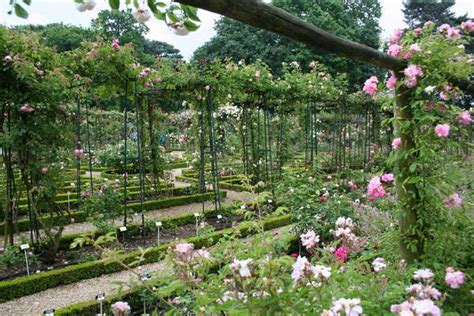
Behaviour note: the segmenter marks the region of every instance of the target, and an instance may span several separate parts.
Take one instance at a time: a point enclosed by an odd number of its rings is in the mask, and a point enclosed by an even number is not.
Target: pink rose
[[[449,135],[450,131],[450,126],[447,124],[438,124],[435,128],[435,133],[436,133],[438,137],[446,137]]]
[[[393,182],[394,180],[394,175],[391,173],[387,173],[383,175],[382,174],[381,181],[386,183]]]
[[[120,41],[117,39],[113,39],[111,45],[112,49],[117,50],[121,49],[120,48]]]
[[[467,110],[460,112],[458,116],[457,120],[460,124],[468,126],[472,121],[472,119],[469,111]]]
[[[77,149],[74,149],[73,153],[75,157],[80,158],[84,156],[84,152],[83,149],[79,148],[75,148]]]
[[[397,149],[400,147],[401,143],[401,138],[395,138],[394,140],[393,138],[392,145],[391,143],[392,148],[396,150]]]
[[[393,45],[390,45],[387,51],[387,54],[394,57],[398,57],[400,54],[403,47],[401,45],[395,44],[391,44]]]
[[[34,109],[28,104],[23,104],[25,105],[21,106],[20,111],[22,113],[30,113],[34,111]]]
[[[334,254],[339,262],[340,261],[345,262],[348,258],[350,252],[350,248],[346,246],[342,246],[335,250]]]
[[[367,190],[368,195],[371,197],[371,200],[375,200],[384,196],[386,193],[381,182],[381,178],[377,176],[372,178],[369,182],[369,184]]]
[[[390,43],[393,44],[397,43],[399,41],[403,34],[403,30],[399,28],[398,28],[396,29],[395,29],[389,40],[390,40]]]
[[[446,270],[445,281],[447,285],[454,289],[456,289],[460,287],[465,281],[465,276],[463,272],[459,271],[455,271],[452,267],[447,267]]]
[[[396,86],[397,79],[395,75],[392,73],[390,77],[388,79],[386,83],[387,88],[391,90],[394,90]]]
[[[374,96],[377,92],[377,88],[378,78],[375,76],[371,76],[370,78],[366,80],[364,84],[363,91],[372,96]]]
[[[474,30],[474,22],[472,20],[468,20],[466,21],[461,23],[461,28],[465,31],[469,33],[469,32],[473,32]]]
[[[178,259],[184,262],[188,262],[192,258],[193,252],[194,247],[193,244],[187,243],[179,243],[181,244],[177,244],[175,248],[175,252]]]

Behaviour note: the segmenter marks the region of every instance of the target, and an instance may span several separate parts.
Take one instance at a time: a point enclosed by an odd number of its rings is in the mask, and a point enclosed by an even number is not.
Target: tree
[[[450,11],[450,8],[455,4],[455,0],[406,0],[404,3],[404,9],[402,10],[405,16],[404,20],[411,28],[415,28],[421,26],[427,21],[432,21],[438,24],[446,23],[453,24],[456,19],[453,12]]]
[[[326,65],[332,74],[341,73],[347,73],[349,82],[355,87],[364,79],[367,72],[374,73],[374,67],[366,64],[352,62],[337,56],[323,52],[319,49],[312,49],[301,43],[296,42],[285,37],[227,18],[222,18],[216,25],[217,35],[194,53],[193,60],[204,58],[209,59],[230,57],[235,61],[242,59],[249,63],[259,59],[266,62],[278,75],[282,68],[282,63],[296,61],[306,68],[312,60],[317,60]],[[380,5],[377,0],[365,1],[349,1],[335,0],[314,2],[309,0],[290,1],[286,0],[274,0],[273,4],[291,12],[316,26],[320,26],[333,33],[354,40],[361,42],[375,48],[379,48],[379,39],[380,29],[378,25],[378,19],[381,14]]]
[[[95,32],[87,28],[83,28],[78,26],[68,25],[61,23],[52,23],[54,24],[42,25],[32,25],[18,26],[14,29],[24,32],[37,32],[40,36],[41,42],[47,46],[56,48],[56,51],[61,52],[70,51],[81,46],[81,43],[88,40],[94,40],[96,36]]]
[[[145,39],[145,35],[148,33],[149,29],[145,24],[137,22],[137,21],[131,13],[130,10],[124,11],[112,10],[106,10],[99,12],[98,17],[92,21],[92,29],[96,31],[100,36],[110,40],[114,38],[119,39],[120,43],[123,44],[132,43],[138,55],[140,62],[147,65],[151,65],[154,61],[154,57],[169,57],[179,59],[183,57],[179,54],[179,50],[175,48],[171,45],[163,42]]]
[[[182,57],[179,50],[177,49],[173,46],[167,43],[159,41],[153,40],[145,40],[144,45],[144,51],[145,53],[156,57],[167,58],[178,59],[182,59]]]

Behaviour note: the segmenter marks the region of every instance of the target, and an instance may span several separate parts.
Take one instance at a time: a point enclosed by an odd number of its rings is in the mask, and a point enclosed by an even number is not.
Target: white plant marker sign
[[[160,242],[160,230],[162,226],[162,222],[161,221],[157,221],[156,223],[155,221],[155,224],[157,228],[157,243],[159,246]]]
[[[125,226],[123,226],[119,228],[120,232],[122,232],[122,241],[125,242],[125,232],[127,231],[127,227]]]
[[[54,316],[55,309],[48,309],[44,311],[43,314],[47,316]]]
[[[199,230],[199,218],[201,214],[200,214],[196,212],[195,214],[194,212],[194,214],[196,221],[196,236],[198,236]]]
[[[20,251],[21,249],[24,253],[26,266],[27,274],[29,277],[30,275],[28,259],[27,251],[30,247],[29,244],[25,243],[27,244],[21,244],[20,247]]]
[[[99,307],[100,313],[98,315],[102,316],[104,315],[103,312],[103,303],[105,299],[105,293],[101,293],[96,296],[96,299],[99,303]]]

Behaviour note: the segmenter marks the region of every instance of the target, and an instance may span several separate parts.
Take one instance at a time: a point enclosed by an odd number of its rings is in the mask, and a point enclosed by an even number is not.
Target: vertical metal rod
[[[93,193],[93,178],[92,173],[93,175],[92,164],[92,159],[93,157],[91,145],[91,133],[90,129],[89,112],[89,104],[90,103],[86,102],[86,121],[87,135],[88,155],[89,168],[90,188],[92,195]]]
[[[137,145],[138,156],[139,170],[139,175],[140,197],[140,209],[142,224],[142,235],[145,236],[145,221],[144,198],[144,170],[142,149],[143,127],[142,129],[143,124],[141,124],[141,99],[138,94],[138,90],[137,81],[135,81],[134,84],[135,89],[134,93],[134,97],[136,114],[136,126],[137,132],[136,130],[137,139],[136,137]]]
[[[81,159],[80,155],[77,155],[76,160],[77,165],[76,168],[76,182],[77,200],[78,208],[79,208],[81,200]],[[81,130],[80,123],[81,125],[80,114],[80,100],[78,96],[77,101],[76,117],[77,127],[77,131],[76,129],[77,137],[77,149],[82,149],[81,138]]]
[[[126,80],[125,83],[125,91],[123,99],[124,113],[124,135],[123,133],[124,141],[124,166],[123,170],[124,190],[124,204],[123,217],[124,215],[123,222],[123,226],[127,226],[127,198],[128,200],[127,191],[128,170],[127,165],[128,161],[127,160],[127,140],[128,136],[127,123],[128,98],[128,80]]]

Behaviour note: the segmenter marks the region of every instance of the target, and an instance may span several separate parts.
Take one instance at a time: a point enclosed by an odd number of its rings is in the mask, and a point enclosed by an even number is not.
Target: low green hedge
[[[166,198],[158,200],[146,201],[142,204],[145,210],[154,210],[189,204],[192,203],[197,203],[207,201],[213,199],[214,195],[213,191],[208,193]],[[82,211],[78,211],[70,214],[59,216],[46,216],[42,217],[42,221],[48,225],[53,225],[66,224],[70,222],[70,218],[74,218],[74,222],[77,223],[85,222],[87,218],[86,212]],[[18,220],[17,225],[16,232],[25,231],[29,230],[29,219]],[[128,203],[127,208],[133,211],[140,211],[141,207],[141,203]],[[5,223],[0,223],[0,231],[4,231],[5,227]],[[220,193],[222,197],[226,197],[226,191],[221,191]]]
[[[56,310],[55,315],[61,316],[64,315],[72,316],[93,315],[98,312],[98,304],[96,300],[87,301],[78,303],[62,308]],[[136,307],[136,309],[142,308],[141,298],[136,294],[138,293],[128,290],[120,294],[107,296],[104,302],[104,310],[110,310],[112,304],[118,301],[127,301],[132,307]],[[285,226],[291,223],[290,220],[290,216],[286,215],[264,221],[264,230],[270,230],[276,228]],[[256,232],[248,228],[252,225],[244,222],[238,228],[244,238]],[[215,244],[222,237],[226,234],[230,234],[231,230],[227,229],[210,235],[212,239],[212,244]],[[194,243],[191,238],[187,241]],[[150,284],[152,287],[153,285],[160,286],[156,284]],[[195,243],[196,248],[198,248],[197,244]]]
[[[193,213],[189,213],[170,217],[165,217],[159,220],[162,222],[162,228],[166,229],[183,226],[189,224],[195,223],[195,217]],[[92,232],[86,232],[75,234],[71,234],[61,237],[60,242],[60,249],[69,249],[70,244],[76,239],[84,235],[93,235],[95,239],[99,236],[98,232],[90,231]],[[204,214],[204,218],[211,218],[215,217],[219,214],[223,215],[226,214],[232,214],[236,207],[230,207],[218,211],[214,210],[206,210]],[[127,237],[137,236],[142,233],[140,224],[134,224],[127,226]],[[156,231],[155,221],[147,221],[145,224],[145,230],[147,233]],[[120,234],[117,227],[117,234]]]
[[[124,270],[124,267],[116,261],[104,260],[100,260],[69,266],[64,268],[27,276],[20,277],[10,280],[0,282],[0,303],[17,298],[36,293],[52,288],[77,282],[82,280],[94,278],[107,274],[118,272]],[[196,248],[208,247],[213,245],[226,234],[230,234],[235,230],[230,228],[208,234],[203,236],[187,238],[186,241],[194,244]],[[159,246],[148,248],[141,265],[157,262],[163,258],[170,244],[164,244]],[[286,225],[290,223],[290,215],[285,215],[265,221],[263,225],[264,229],[268,230]],[[244,222],[239,225],[238,229],[243,238],[255,232],[254,227],[255,222]],[[134,262],[141,253],[140,251],[135,251],[121,256],[120,258],[126,265]]]

